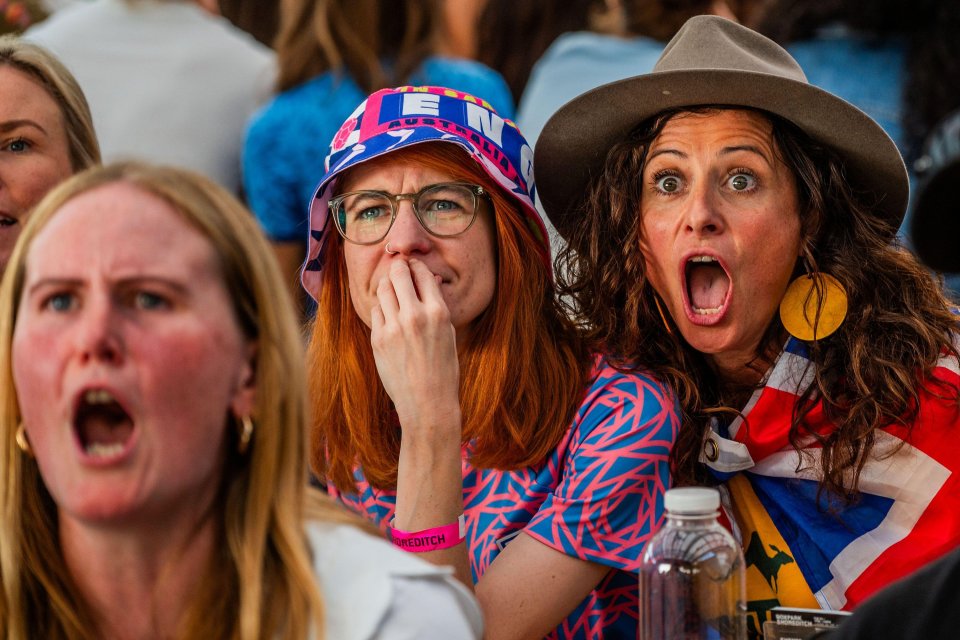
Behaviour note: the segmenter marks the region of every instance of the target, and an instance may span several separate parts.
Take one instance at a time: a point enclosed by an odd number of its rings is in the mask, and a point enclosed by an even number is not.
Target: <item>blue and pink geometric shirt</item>
[[[589,388],[569,430],[543,465],[508,471],[476,468],[470,464],[470,445],[465,445],[462,463],[464,508],[471,569],[476,582],[508,543],[522,532],[548,546],[570,556],[606,565],[613,569],[586,598],[547,638],[564,639],[636,638],[638,630],[638,567],[646,541],[660,527],[663,511],[663,495],[669,484],[669,454],[681,424],[674,394],[645,374],[619,372],[597,357]],[[355,474],[358,494],[343,494],[328,486],[331,494],[384,529],[395,513],[395,493],[371,488],[359,468]]]

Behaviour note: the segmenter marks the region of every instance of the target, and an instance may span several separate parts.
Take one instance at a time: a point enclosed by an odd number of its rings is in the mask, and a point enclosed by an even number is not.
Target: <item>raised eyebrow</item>
[[[771,164],[770,159],[764,151],[759,147],[752,145],[734,145],[722,148],[717,156],[723,156],[739,152],[744,152],[753,153],[761,157],[766,163]]]
[[[663,149],[659,149],[655,151],[648,156],[647,161],[648,162],[661,155],[672,155],[678,157],[682,159],[686,159],[690,156],[686,153],[677,149],[669,148],[665,148]]]
[[[37,122],[29,119],[18,119],[16,120],[12,120],[0,122],[0,133],[7,133],[23,127],[31,127],[37,129],[45,135],[47,134],[46,130]]]

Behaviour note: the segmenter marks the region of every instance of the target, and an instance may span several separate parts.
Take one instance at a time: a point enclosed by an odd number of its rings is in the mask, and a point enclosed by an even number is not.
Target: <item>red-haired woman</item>
[[[302,282],[319,304],[309,350],[314,421],[312,440],[314,470],[334,495],[389,531],[394,543],[435,563],[453,565],[458,576],[475,590],[485,614],[488,638],[565,638],[635,637],[637,626],[637,566],[644,543],[658,525],[669,475],[668,456],[679,422],[674,395],[642,373],[622,373],[585,348],[554,298],[548,241],[534,205],[530,148],[513,124],[500,118],[484,101],[443,88],[404,88],[378,91],[362,103],[336,136],[311,211],[311,247]]]

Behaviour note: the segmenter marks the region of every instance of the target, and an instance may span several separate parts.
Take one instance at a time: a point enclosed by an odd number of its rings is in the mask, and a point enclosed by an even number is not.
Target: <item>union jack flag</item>
[[[812,383],[814,370],[803,343],[792,338],[765,379],[764,386],[756,391],[738,418],[725,427],[716,421],[706,440],[701,458],[724,483],[724,506],[731,528],[744,546],[747,568],[748,606],[751,631],[757,635],[772,606],[849,610],[882,587],[924,565],[960,545],[960,408],[956,391],[960,386],[960,368],[955,357],[942,357],[931,377],[942,385],[928,384],[921,393],[918,417],[911,430],[895,425],[877,430],[873,452],[859,479],[860,500],[849,506],[818,495],[820,449],[812,439],[798,453],[787,440],[795,399]],[[806,417],[810,427],[820,434],[831,428],[821,410],[817,408]]]

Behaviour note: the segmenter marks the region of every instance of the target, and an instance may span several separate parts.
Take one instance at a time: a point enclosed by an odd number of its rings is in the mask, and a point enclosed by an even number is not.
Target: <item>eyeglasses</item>
[[[474,184],[451,182],[430,185],[413,194],[392,194],[382,191],[365,190],[345,193],[330,200],[329,208],[340,234],[349,242],[364,245],[374,244],[385,238],[396,218],[400,200],[410,200],[419,223],[429,233],[438,237],[451,237],[466,232],[476,219],[479,197],[487,195],[484,188]]]

